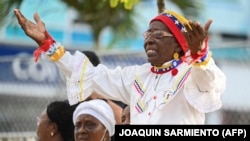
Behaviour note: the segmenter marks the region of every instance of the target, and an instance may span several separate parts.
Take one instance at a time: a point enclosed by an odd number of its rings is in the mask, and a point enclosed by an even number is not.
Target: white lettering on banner
[[[57,80],[55,79],[58,79],[57,69],[55,65],[56,64],[51,63],[51,62],[40,59],[38,62],[34,62],[34,58],[29,55],[30,54],[25,53],[21,53],[13,60],[12,67],[13,72],[17,79],[22,80],[27,80],[31,79],[31,80],[39,82],[44,81],[46,80],[52,82]]]

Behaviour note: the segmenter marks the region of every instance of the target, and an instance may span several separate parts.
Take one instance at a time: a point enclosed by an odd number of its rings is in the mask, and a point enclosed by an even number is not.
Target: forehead
[[[152,22],[151,21],[149,28],[150,29],[156,30],[160,30],[169,31],[168,27],[162,22],[157,20]]]
[[[100,122],[98,119],[93,116],[89,114],[82,114],[77,117],[76,122],[82,122],[87,120],[88,121]]]

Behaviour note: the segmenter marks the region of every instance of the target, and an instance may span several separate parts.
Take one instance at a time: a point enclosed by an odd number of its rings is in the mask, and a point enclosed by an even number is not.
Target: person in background
[[[74,130],[73,117],[73,113],[75,108],[74,106],[70,106],[67,100],[65,101],[54,101],[49,104],[44,110],[38,118],[37,116],[37,126],[36,130],[38,141],[74,141]]]
[[[144,49],[147,56],[148,63],[140,65],[129,66],[122,68],[119,66],[114,69],[109,68],[101,63],[95,67],[89,61],[85,55],[77,50],[73,55],[68,51],[66,51],[63,45],[53,39],[47,31],[44,23],[36,12],[34,15],[35,23],[25,18],[19,10],[15,8],[14,12],[19,23],[26,35],[35,41],[39,47],[34,51],[35,61],[37,61],[40,55],[44,55],[51,61],[56,63],[58,67],[64,74],[67,79],[67,95],[71,105],[83,101],[88,98],[94,91],[106,98],[120,101],[130,106],[130,124],[205,124],[205,114],[218,110],[222,107],[221,96],[225,92],[226,84],[226,77],[222,70],[215,64],[208,42],[208,33],[212,20],[208,20],[204,27],[198,22],[194,22],[189,20],[172,10],[167,10],[153,18],[149,23],[149,27],[143,35],[144,39]]]
[[[114,112],[116,124],[122,124],[122,115],[123,107],[122,109],[123,104],[122,102],[110,100],[111,99],[105,98],[106,97],[100,95],[95,92],[93,92],[88,98],[83,101],[87,101],[95,99],[102,99],[106,100],[108,104],[109,104],[113,111]]]
[[[93,100],[84,101],[78,104],[73,114],[73,122],[75,126],[74,133],[74,135],[75,141],[109,141],[114,138],[112,138],[115,132],[115,122],[114,113],[112,109],[108,103],[105,100],[101,99],[91,99]]]
[[[129,105],[125,105],[123,109],[122,114],[121,120],[123,125],[129,125],[130,123],[130,106]]]
[[[81,52],[83,53],[87,56],[89,60],[93,65],[94,66],[96,66],[100,64],[101,63],[100,59],[96,53],[92,51],[85,50]]]
[[[103,98],[107,99],[108,104],[110,105],[113,110],[115,114],[116,125],[117,124],[122,124],[121,118],[122,116],[123,106],[126,105],[122,102],[113,100],[110,100],[100,95],[95,92],[93,92],[91,96],[89,96],[86,100],[101,98]],[[83,53],[87,56],[89,60],[93,65],[94,66],[96,66],[100,64],[101,63],[100,59],[96,53],[92,51],[85,50],[81,52]]]

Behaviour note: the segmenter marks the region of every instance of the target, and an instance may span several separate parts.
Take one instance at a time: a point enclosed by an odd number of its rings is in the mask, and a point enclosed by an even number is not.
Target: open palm
[[[44,22],[40,20],[40,18],[38,14],[39,13],[35,13],[34,15],[34,19],[36,23],[34,23],[29,20],[25,17],[23,15],[18,9],[15,9],[14,12],[17,18],[19,24],[22,28],[24,30],[25,34],[31,38],[39,45],[41,45],[43,40],[47,39],[46,38],[45,33],[46,30]]]

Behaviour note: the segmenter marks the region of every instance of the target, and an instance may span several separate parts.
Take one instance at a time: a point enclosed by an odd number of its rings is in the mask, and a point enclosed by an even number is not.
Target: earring
[[[172,69],[173,67],[172,71],[172,75],[175,76],[178,72],[179,71],[175,68],[178,66],[179,54],[175,52],[173,55],[174,60],[173,58],[172,63]]]
[[[52,138],[54,135],[54,133],[52,131],[51,134]]]
[[[180,59],[179,58],[179,54],[175,52],[173,55],[173,58],[176,60]]]

